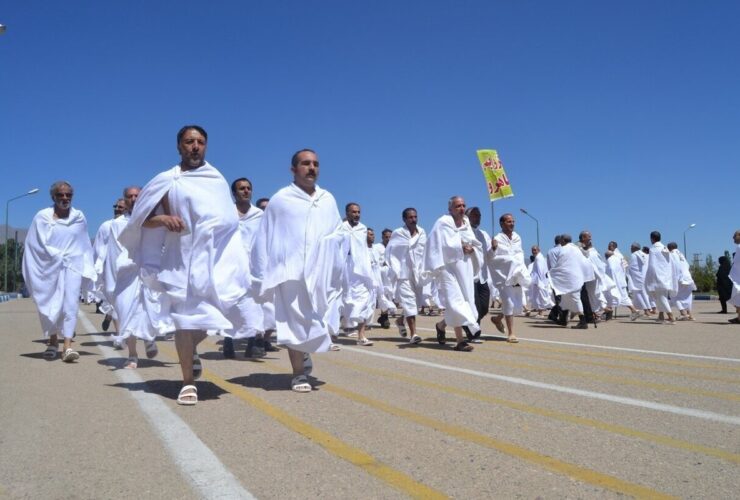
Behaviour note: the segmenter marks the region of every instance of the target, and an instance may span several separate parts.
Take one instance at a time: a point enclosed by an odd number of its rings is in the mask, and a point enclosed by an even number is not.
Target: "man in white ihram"
[[[31,296],[37,306],[43,332],[49,341],[43,357],[53,361],[58,355],[58,336],[63,336],[63,346],[62,361],[71,362],[79,359],[79,354],[71,348],[71,344],[76,324],[83,278],[91,281],[96,278],[93,260],[93,251],[87,230],[87,223],[83,213],[72,207],[73,188],[67,181],[58,181],[51,186],[50,191],[53,206],[41,210],[35,215],[26,238],[23,259],[23,276]]]
[[[522,301],[521,286],[529,286],[531,279],[524,258],[521,237],[514,232],[515,222],[513,214],[507,213],[501,216],[499,220],[501,231],[492,240],[492,245],[489,257],[492,281],[498,290],[502,304],[502,313],[490,318],[500,333],[505,333],[502,318],[506,323],[507,341],[516,344],[518,340],[514,332],[514,314],[521,314],[523,307]]]
[[[177,133],[177,146],[181,159],[179,164],[153,178],[140,192],[129,222],[118,238],[132,260],[139,268],[145,265],[145,246],[162,251],[160,268],[153,280],[162,287],[171,304],[171,316],[176,328],[175,342],[183,378],[183,386],[177,398],[178,405],[195,405],[199,398],[194,381],[202,374],[202,365],[195,347],[210,333],[241,328],[244,322],[240,306],[249,288],[249,261],[242,248],[237,214],[230,199],[229,185],[219,171],[206,161],[207,133],[201,126],[187,124]]]
[[[291,159],[292,183],[278,191],[269,201],[258,233],[253,243],[251,258],[251,269],[258,301],[274,301],[278,343],[287,346],[293,374],[291,389],[297,392],[309,392],[313,389],[307,377],[313,367],[309,353],[329,351],[332,342],[324,319],[329,308],[327,282],[337,288],[336,275],[333,271],[337,271],[335,255],[327,257],[328,263],[319,261],[318,255],[322,240],[335,234],[342,221],[334,197],[316,184],[319,172],[319,160],[316,153],[308,148],[295,153]]]
[[[424,255],[424,271],[429,274],[436,283],[442,308],[444,306],[444,319],[436,324],[437,339],[440,344],[445,344],[445,329],[448,325],[454,328],[456,343],[454,351],[472,351],[473,347],[463,338],[463,327],[467,327],[471,333],[471,338],[480,331],[477,318],[474,281],[483,262],[483,247],[476,238],[465,212],[466,207],[464,199],[459,196],[453,196],[448,203],[448,214],[441,217],[436,221],[429,235]]]
[[[645,287],[648,292],[655,302],[659,314],[657,321],[664,324],[674,324],[674,318],[671,311],[670,296],[677,294],[677,281],[675,278],[675,263],[670,256],[670,251],[661,243],[661,234],[657,230],[650,233],[651,244],[645,280]]]

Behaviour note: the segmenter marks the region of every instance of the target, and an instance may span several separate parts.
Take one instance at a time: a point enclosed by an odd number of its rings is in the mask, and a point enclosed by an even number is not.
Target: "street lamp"
[[[695,227],[696,225],[695,223],[691,223],[684,231],[683,234],[683,238],[684,256],[688,259],[687,249],[686,242],[686,232],[691,229]]]
[[[537,219],[529,213],[523,208],[520,208],[520,211],[534,220],[536,224],[537,241],[537,245],[539,249],[540,244],[539,225],[539,223]]]
[[[5,253],[4,280],[4,286],[7,292],[8,284],[8,275],[9,245],[8,241],[9,219],[9,206],[10,202],[23,197],[30,195],[36,194],[39,190],[38,188],[34,188],[23,194],[10,199],[6,202],[5,233]],[[15,243],[17,244],[17,240]]]

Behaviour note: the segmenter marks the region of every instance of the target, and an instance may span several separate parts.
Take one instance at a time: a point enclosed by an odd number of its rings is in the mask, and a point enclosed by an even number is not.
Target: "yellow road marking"
[[[542,416],[565,422],[586,426],[609,432],[652,442],[674,448],[707,455],[740,464],[740,455],[715,448],[689,442],[662,435],[645,432],[592,419],[562,413],[547,409],[485,395],[451,386],[430,382],[404,375],[337,360],[332,358],[329,363],[349,369],[420,386],[487,403],[506,407],[534,415]]]
[[[251,393],[242,386],[227,381],[204,367],[202,377],[217,386],[282,424],[291,430],[314,442],[332,454],[353,464],[373,476],[413,498],[424,499],[446,499],[450,497],[441,492],[416,481],[411,477],[378,461],[371,455],[358,448],[352,447],[330,434],[310,425]],[[177,357],[176,352],[167,347],[160,347],[160,351],[165,351],[172,357]]]
[[[648,498],[653,499],[674,497],[649,488],[622,480],[618,478],[544,455],[520,446],[477,433],[471,431],[461,426],[453,425],[420,415],[413,412],[384,403],[330,384],[326,384],[321,388],[351,400],[443,433],[450,436],[479,445],[491,448],[517,458],[529,461],[548,470],[559,474],[566,475],[574,479],[620,493],[630,495],[636,498]]]

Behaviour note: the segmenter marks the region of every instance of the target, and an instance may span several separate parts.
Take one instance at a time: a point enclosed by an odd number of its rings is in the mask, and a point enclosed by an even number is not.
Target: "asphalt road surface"
[[[242,346],[234,360],[222,359],[220,337],[208,337],[199,350],[206,370],[198,383],[200,402],[192,408],[175,404],[181,378],[173,341],[159,341],[160,355],[152,361],[143,357],[137,370],[122,369],[127,353],[113,350],[110,336],[101,332],[101,317],[89,306],[82,306],[75,345],[81,355],[79,362],[46,361],[34,302],[23,298],[0,304],[0,497],[17,498],[410,498],[577,498],[670,497],[727,499],[740,497],[740,326],[727,324],[728,315],[716,314],[717,302],[696,302],[695,321],[662,326],[644,319],[630,322],[625,311],[616,319],[585,331],[559,328],[536,319],[515,318],[520,344],[503,343],[487,318],[484,327],[486,341],[467,354],[437,344],[432,326],[438,317],[418,316],[424,343],[410,347],[394,328],[370,330],[373,347],[358,347],[351,338],[341,337],[342,350],[314,356],[314,392],[300,395],[289,390],[289,365],[285,349],[259,360],[244,359]]]

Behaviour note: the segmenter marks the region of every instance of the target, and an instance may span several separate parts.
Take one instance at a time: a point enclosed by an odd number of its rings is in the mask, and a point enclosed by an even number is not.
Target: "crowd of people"
[[[291,390],[311,392],[312,353],[341,349],[336,337],[349,332],[362,348],[374,345],[367,332],[374,318],[382,328],[390,328],[393,315],[400,335],[413,345],[422,343],[415,318],[422,313],[443,315],[435,326],[437,343],[446,344],[448,326],[454,331],[454,351],[471,351],[481,340],[481,322],[496,302],[502,311],[489,318],[508,343],[516,343],[514,316],[525,314],[565,326],[574,317],[579,321],[571,327],[581,329],[612,318],[617,307],[629,308],[631,319],[654,315],[662,324],[691,319],[693,282],[687,261],[674,243],[662,244],[660,232],[650,233],[651,248],[634,243],[628,260],[612,240],[603,256],[593,247],[591,232],[581,231],[576,245],[568,234],[559,235],[545,256],[536,245],[527,259],[511,213],[500,216],[500,232],[492,237],[480,228],[481,209],[467,206],[461,195],[449,198],[448,213],[438,218],[428,234],[419,224],[415,208],[402,210],[402,227],[382,230],[380,243],[375,243],[375,231],[361,223],[361,206],[354,202],[346,203],[342,217],[333,194],[318,186],[319,156],[312,149],[302,149],[291,157],[292,182],[269,198],[252,203],[253,184],[244,176],[230,183],[205,159],[208,135],[202,127],[188,124],[176,134],[180,163],[156,176],[143,187],[128,186],[114,205],[114,217],[102,224],[91,244],[84,215],[72,206],[73,188],[67,181],[54,182],[50,190],[53,206],[37,212],[27,237],[22,270],[28,288],[37,305],[43,332],[48,339],[44,357],[56,360],[62,338],[61,360],[73,363],[80,355],[71,347],[82,292],[98,301],[105,332],[114,324],[116,345],[129,350],[124,368],[135,369],[138,363],[137,339],[143,341],[147,358],[158,355],[157,338],[173,336],[184,380],[176,402],[194,406],[198,400],[196,381],[203,371],[197,345],[209,335],[223,335],[223,357],[235,358],[235,341],[246,339],[246,357],[261,357],[271,350],[287,349],[292,371]],[[737,317],[729,321],[740,324],[740,251],[726,270],[732,289],[724,299],[736,307]],[[740,250],[740,231],[736,231],[733,240]]]

